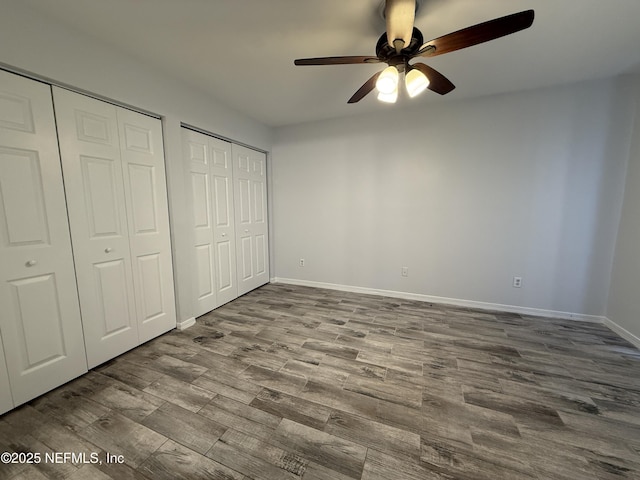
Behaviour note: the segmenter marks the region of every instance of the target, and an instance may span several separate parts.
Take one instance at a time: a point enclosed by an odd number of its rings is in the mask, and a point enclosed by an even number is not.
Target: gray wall
[[[479,302],[574,314],[601,316],[605,314],[616,234],[620,214],[633,109],[628,102],[632,89],[627,78],[622,78],[437,105],[424,105],[408,111],[389,109],[388,114],[333,120],[276,129],[273,147],[273,183],[274,269],[276,278],[307,282],[317,282],[440,297],[460,303]],[[523,288],[512,288],[512,276],[523,276]],[[401,266],[409,266],[409,277],[401,278]],[[307,260],[304,269],[297,266],[300,258]]]

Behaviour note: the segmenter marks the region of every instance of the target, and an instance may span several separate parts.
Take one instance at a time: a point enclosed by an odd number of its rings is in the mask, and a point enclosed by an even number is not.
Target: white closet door
[[[211,154],[208,143],[208,136],[183,128],[182,133],[184,159],[188,160],[190,175],[190,184],[192,199],[192,227],[194,234],[194,265],[193,280],[196,292],[194,308],[196,316],[200,316],[216,308],[215,266],[213,236],[213,225],[211,179],[210,167],[211,161]]]
[[[117,108],[117,114],[128,225],[139,339],[140,344],[176,327],[176,320],[166,184],[161,122],[157,119],[122,108]]]
[[[87,371],[68,223],[52,105],[50,87],[0,70],[0,266],[0,328],[9,379],[15,406],[23,403]],[[7,400],[5,391],[0,402],[4,406]],[[3,376],[0,364],[0,383]]]
[[[238,295],[236,260],[233,179],[232,147],[230,143],[210,137],[209,142],[211,153],[211,160],[213,203],[214,239],[216,267],[216,294],[217,298],[216,307],[235,299]]]
[[[138,333],[133,276],[131,264],[123,175],[115,106],[78,94],[54,87],[54,97],[73,245],[88,363],[91,368],[138,345]]]
[[[264,284],[269,282],[268,245],[267,210],[266,201],[266,154],[233,144],[232,148],[235,206],[237,267],[238,283],[238,294],[241,295]]]

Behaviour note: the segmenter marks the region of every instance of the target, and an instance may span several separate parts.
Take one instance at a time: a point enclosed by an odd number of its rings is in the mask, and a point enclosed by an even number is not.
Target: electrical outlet
[[[521,288],[522,286],[522,277],[520,277],[514,276],[513,279],[513,284],[512,284],[514,288]]]
[[[304,267],[305,265],[305,259],[301,258],[299,261],[299,265],[300,267]]]
[[[401,272],[401,276],[404,277],[408,277],[408,267],[402,267]]]

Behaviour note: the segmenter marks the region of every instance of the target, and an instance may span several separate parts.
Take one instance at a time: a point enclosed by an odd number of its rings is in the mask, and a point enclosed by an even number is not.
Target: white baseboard
[[[630,332],[626,329],[607,317],[604,317],[604,324],[616,333],[639,349],[640,349],[640,337],[637,336]]]
[[[420,301],[464,307],[513,313],[550,318],[556,318],[597,323],[605,323],[605,317],[575,313],[501,304],[427,295],[396,291],[369,288],[304,280],[276,277],[272,279],[272,283],[279,283],[329,289],[356,293],[371,294],[403,299]]]
[[[178,330],[184,330],[192,326],[196,323],[195,317],[191,317],[181,322],[177,322],[176,326]]]

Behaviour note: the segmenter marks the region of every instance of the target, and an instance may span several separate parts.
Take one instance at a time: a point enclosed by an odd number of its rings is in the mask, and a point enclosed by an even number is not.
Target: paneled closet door
[[[211,160],[213,203],[214,238],[216,268],[216,308],[236,298],[238,294],[236,260],[235,230],[233,180],[232,145],[228,142],[213,138],[209,138],[209,143],[211,154]]]
[[[130,252],[128,224],[116,110],[115,106],[78,94],[54,87],[54,97],[73,245],[88,363],[91,368],[138,345],[139,340]]]
[[[57,143],[50,87],[35,81],[0,71],[0,266],[0,327],[8,376],[15,405],[23,403],[86,372],[87,368],[69,232],[69,227]],[[6,406],[7,390],[0,395],[0,405]],[[0,382],[4,382],[3,365],[0,364]]]
[[[140,344],[176,327],[176,319],[172,263],[162,135],[162,129],[160,120],[122,108],[117,108],[117,114],[128,225],[139,339]]]
[[[195,272],[194,281],[197,291],[195,308],[196,316],[200,316],[237,297],[235,245],[233,182],[232,175],[233,170],[231,144],[209,136],[183,128],[183,141],[184,157],[189,162],[193,210],[194,248]]]
[[[238,294],[240,295],[269,282],[267,210],[266,197],[266,154],[233,144],[232,149],[235,205]]]
[[[182,128],[183,156],[189,163],[191,193],[192,197],[192,227],[194,234],[194,274],[193,278],[196,294],[194,308],[195,316],[200,316],[216,308],[215,279],[215,268],[213,236],[213,225],[211,179],[211,155],[208,143],[209,136]]]

